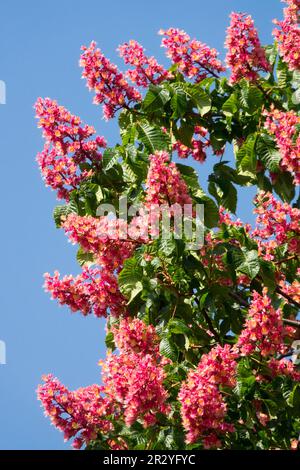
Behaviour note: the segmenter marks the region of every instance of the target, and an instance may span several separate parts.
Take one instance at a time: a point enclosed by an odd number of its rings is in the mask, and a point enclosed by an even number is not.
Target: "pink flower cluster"
[[[235,381],[237,363],[236,362],[237,354],[233,352],[228,344],[223,347],[219,346],[214,347],[208,354],[203,355],[196,370],[191,370],[188,375],[187,379],[182,385],[178,397],[181,404],[181,412],[183,425],[187,433],[186,440],[187,443],[193,443],[201,439],[205,448],[216,447],[221,447],[220,436],[225,433],[234,431],[233,425],[225,422],[227,410],[227,406],[222,394],[220,387],[234,387]]]
[[[83,52],[80,59],[80,65],[83,69],[82,77],[87,79],[87,85],[90,90],[94,90],[95,93],[94,104],[103,104],[104,117],[108,119],[112,118],[118,110],[127,107],[131,104],[141,100],[141,95],[138,90],[128,84],[123,75],[103,54],[100,50],[96,48],[96,44],[93,40],[89,47],[83,46],[82,48]]]
[[[94,139],[90,139],[95,133],[95,129],[91,126],[87,125],[83,126],[79,117],[72,115],[64,106],[59,106],[55,100],[38,98],[35,106],[36,116],[39,120],[37,125],[43,129],[43,133],[46,143],[43,151],[37,155],[37,160],[39,164],[41,172],[46,184],[58,192],[58,198],[63,198],[68,199],[70,191],[77,188],[80,182],[91,176],[92,170],[80,169],[81,164],[97,165],[103,156],[99,151],[99,149],[106,146],[106,140],[102,137],[97,137]]]
[[[271,134],[275,136],[276,142],[281,154],[282,158],[280,163],[283,170],[288,171],[294,174],[295,182],[296,184],[300,184],[300,136],[297,127],[300,123],[300,117],[293,111],[284,112],[274,109],[270,112],[265,111],[266,120],[265,123],[265,127]]]
[[[267,289],[265,288],[262,295],[254,291],[252,301],[248,311],[248,316],[246,320],[244,328],[241,333],[238,340],[237,345],[242,355],[246,356],[258,350],[263,357],[271,356],[277,353],[283,353],[286,351],[286,347],[283,342],[285,333],[282,318],[282,313],[280,309],[275,310],[272,305],[271,300],[267,295]]]
[[[274,29],[273,34],[278,44],[280,53],[284,60],[288,65],[290,70],[300,70],[300,29],[299,25],[300,11],[300,0],[284,0],[288,7],[284,9],[284,20],[280,21],[274,19],[274,23],[278,26],[278,29]]]
[[[115,275],[106,270],[102,270],[98,268],[90,268],[84,267],[82,273],[74,277],[71,275],[65,276],[61,279],[57,270],[52,277],[49,273],[45,273],[45,281],[44,286],[46,291],[50,292],[53,299],[57,299],[60,305],[68,305],[72,312],[81,311],[85,316],[89,314],[93,313],[98,317],[106,317],[108,312],[115,317],[125,313],[125,300],[118,288],[118,284]]]
[[[95,218],[91,216],[82,216],[72,213],[67,218],[62,225],[71,242],[80,244],[85,251],[94,253],[97,263],[104,268],[111,271],[115,270],[120,271],[125,260],[132,256],[135,247],[134,242],[126,239],[127,233],[127,224],[125,220],[121,219],[110,219],[106,216]]]
[[[124,320],[120,322],[116,336],[117,342],[120,349],[120,355],[108,354],[105,362],[99,361],[103,369],[103,386],[94,385],[71,392],[51,375],[43,377],[44,383],[38,387],[38,397],[45,411],[45,415],[50,417],[52,424],[63,432],[66,440],[76,436],[72,446],[79,449],[83,444],[87,444],[101,434],[111,449],[119,450],[127,448],[126,442],[121,438],[111,438],[110,433],[114,431],[113,420],[121,421],[123,418],[128,427],[139,419],[146,428],[156,423],[158,413],[168,415],[171,409],[167,403],[168,395],[163,384],[165,377],[163,366],[167,361],[158,354],[157,347],[157,338],[154,328],[145,324],[139,320]],[[131,327],[136,327],[137,331],[135,337],[139,346],[133,342],[134,329],[131,330],[131,341],[125,340],[125,335]]]
[[[300,209],[291,207],[288,203],[283,203],[275,199],[272,194],[261,191],[255,199],[256,207],[253,212],[257,214],[256,223],[256,227],[253,232],[253,236],[257,237],[260,252],[265,259],[272,260],[274,257],[274,250],[283,244],[287,243],[289,253],[300,254],[300,228],[299,224],[300,214]]]
[[[73,444],[73,448],[80,449],[84,443],[88,443],[91,440],[96,439],[98,433],[107,433],[112,429],[112,425],[110,421],[106,419],[107,415],[111,414],[113,410],[112,405],[109,401],[101,396],[103,388],[97,385],[89,386],[85,388],[81,388],[75,391],[70,391],[55,378],[50,374],[43,377],[44,384],[38,386],[37,395],[44,409],[45,415],[49,417],[54,426],[64,433],[65,441],[75,437]]]
[[[180,173],[174,162],[170,162],[170,157],[168,153],[164,151],[158,151],[154,154],[149,156],[150,162],[146,184],[146,195],[145,202],[150,207],[154,204],[168,204],[172,205],[177,203],[181,205],[187,204],[191,204],[192,200],[188,193],[187,185],[181,177]]]
[[[228,50],[226,57],[226,64],[231,70],[230,82],[234,83],[243,78],[252,81],[259,79],[259,71],[270,72],[270,65],[267,60],[265,52],[260,43],[258,36],[258,34],[251,16],[240,13],[231,13],[230,17],[231,19],[230,25],[227,30],[227,35],[225,45]]]
[[[173,146],[173,150],[178,152],[178,157],[183,159],[187,158],[191,156],[197,161],[203,163],[206,159],[205,147],[209,147],[210,143],[208,139],[203,142],[200,138],[205,138],[208,132],[207,130],[199,126],[195,126],[194,132],[198,138],[193,137],[191,143],[191,147],[188,147],[178,140]]]
[[[207,45],[195,39],[191,40],[190,36],[182,30],[171,28],[167,30],[160,30],[158,34],[165,36],[162,40],[162,47],[167,48],[167,56],[175,64],[177,64],[179,70],[186,76],[198,82],[209,76],[218,76],[217,74],[225,70],[221,62],[217,59],[218,55],[217,51],[208,47]]]
[[[114,341],[119,350],[127,353],[128,352],[157,355],[159,347],[159,338],[153,325],[147,326],[144,322],[138,319],[133,319],[128,317],[128,318],[121,319],[118,325],[114,325],[110,328],[114,335]]]
[[[300,381],[300,373],[296,370],[295,366],[290,360],[284,359],[279,360],[272,358],[268,363],[269,368],[270,368],[272,373],[274,376],[278,376],[278,375],[291,377],[294,381]]]
[[[111,354],[107,357],[106,362],[102,363],[103,371],[103,381],[106,393],[109,398],[119,403],[124,409],[124,417],[126,425],[131,426],[136,420],[140,419],[145,427],[153,425],[157,422],[157,414],[160,413],[167,415],[170,411],[169,405],[166,402],[168,394],[163,385],[165,377],[165,373],[161,364],[157,361],[153,355],[141,353],[125,352],[121,352],[119,356]]]
[[[129,42],[119,46],[118,50],[125,63],[134,67],[134,70],[128,70],[126,74],[134,84],[135,82],[137,86],[148,87],[150,83],[156,85],[165,80],[172,78],[172,74],[163,68],[154,57],[147,57],[145,54],[144,49],[136,40],[130,40]]]

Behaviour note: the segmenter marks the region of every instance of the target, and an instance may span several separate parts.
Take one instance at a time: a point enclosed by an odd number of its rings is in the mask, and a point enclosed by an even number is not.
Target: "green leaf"
[[[168,137],[160,128],[151,126],[150,124],[145,121],[140,121],[136,123],[136,127],[138,132],[138,136],[147,149],[152,152],[156,150],[168,149],[169,141]]]
[[[185,114],[188,105],[186,92],[184,90],[181,85],[176,83],[173,86],[174,93],[171,100],[170,104],[173,111],[172,119],[177,119],[181,117]]]
[[[191,192],[198,192],[199,190],[204,194],[203,190],[200,186],[198,176],[196,170],[190,166],[181,164],[182,163],[177,163],[176,165],[182,177],[187,184],[188,187]]]
[[[230,96],[224,103],[222,107],[223,113],[224,111],[225,116],[231,116],[235,114],[238,110],[238,99],[236,94],[235,92],[230,95]]]
[[[143,276],[143,270],[136,258],[130,258],[125,261],[124,266],[118,277],[118,282],[120,289],[121,293],[132,301],[131,295],[134,289],[139,289],[141,280]],[[135,290],[135,296],[137,291]]]
[[[233,257],[235,261],[235,266],[238,271],[243,273],[247,275],[251,280],[256,277],[260,270],[260,264],[258,254],[256,250],[252,250],[248,251],[247,249],[243,247],[241,252],[233,251]]]
[[[71,202],[65,205],[56,206],[53,211],[53,217],[57,228],[60,228],[63,221],[70,213],[77,213],[77,206],[75,202],[76,201],[69,201]]]
[[[201,116],[203,116],[209,112],[211,108],[211,100],[209,95],[197,85],[195,85],[192,90],[191,92],[193,99],[194,102]]]
[[[245,172],[251,175],[255,175],[256,169],[256,156],[255,151],[257,135],[256,134],[252,134],[248,136],[246,140],[236,153],[237,171],[242,173]]]
[[[174,318],[170,320],[168,324],[168,329],[171,333],[178,334],[189,335],[191,332],[190,328],[187,326],[185,322],[179,319],[175,318]]]
[[[170,359],[174,362],[177,360],[177,354],[176,350],[174,346],[171,342],[169,338],[165,337],[161,340],[159,350],[162,355]]]
[[[289,397],[288,401],[288,405],[292,407],[294,412],[293,414],[296,416],[300,417],[300,385],[298,384],[296,384],[293,389]]]
[[[257,110],[261,108],[263,101],[263,95],[261,91],[256,87],[255,86],[251,86],[249,82],[245,80],[240,81],[241,90],[241,94],[240,96],[241,102],[243,106],[249,114],[254,114]]]
[[[259,259],[261,268],[260,270],[260,274],[263,280],[263,284],[267,287],[270,293],[274,292],[275,289],[277,284],[276,282],[275,275],[275,268],[273,264],[261,258],[260,261]]]
[[[224,206],[224,208],[234,213],[236,212],[237,204],[237,191],[233,184],[228,180],[224,179],[220,176],[213,174],[209,175],[209,182],[208,189],[210,194],[215,197],[218,203]]]
[[[114,351],[116,348],[114,341],[114,335],[111,331],[106,335],[105,340],[106,347],[112,351]]]
[[[289,72],[287,64],[280,58],[279,58],[277,66],[277,70],[276,70],[278,85],[281,88],[286,88],[288,84],[289,78]]]
[[[295,188],[292,175],[288,172],[279,172],[276,176],[276,181],[274,185],[274,188],[277,194],[285,201],[289,203],[294,199],[295,195]]]
[[[152,113],[156,111],[162,111],[164,106],[170,99],[170,92],[166,89],[159,86],[153,85],[151,84],[142,104],[142,108],[145,112]]]
[[[281,156],[272,137],[266,134],[263,134],[258,137],[256,145],[256,149],[258,157],[262,161],[266,168],[272,172],[277,172],[280,167]]]
[[[143,291],[143,286],[142,282],[138,281],[137,281],[133,288],[132,288],[130,293],[130,297],[128,301],[127,305],[131,304],[136,297]]]
[[[108,148],[104,151],[102,159],[103,169],[107,171],[111,169],[119,160],[120,156],[119,152],[116,149],[112,148]]]
[[[78,250],[76,257],[78,262],[80,266],[90,266],[94,264],[95,263],[93,254],[85,251],[80,247]]]

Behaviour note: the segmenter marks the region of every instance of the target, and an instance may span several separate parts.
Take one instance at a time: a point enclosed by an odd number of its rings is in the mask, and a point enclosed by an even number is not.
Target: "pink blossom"
[[[282,0],[289,6],[284,9],[284,20],[280,21],[274,19],[274,23],[279,27],[273,30],[273,34],[278,44],[279,50],[281,55],[291,71],[300,69],[300,29],[299,24],[300,4],[300,0]]]
[[[282,313],[281,309],[275,310],[272,305],[271,300],[267,295],[267,289],[264,289],[262,295],[255,291],[253,293],[253,298],[250,305],[247,318],[243,329],[239,337],[237,345],[241,354],[246,356],[251,354],[256,351],[259,351],[262,356],[271,356],[277,353],[283,353],[287,350],[284,344],[284,328],[282,320]]]
[[[289,171],[294,174],[294,178],[295,184],[300,184],[300,136],[297,127],[300,123],[300,117],[293,111],[285,112],[274,109],[264,113],[266,117],[265,128],[274,136],[282,158],[280,163],[281,167],[284,171]]]
[[[189,78],[193,78],[195,82],[199,82],[209,76],[217,76],[217,74],[225,70],[221,62],[217,58],[218,54],[216,49],[211,49],[205,44],[195,39],[191,40],[188,34],[181,30],[175,28],[171,28],[167,30],[160,30],[158,34],[165,36],[162,40],[162,47],[167,48],[167,57],[171,59],[173,63],[177,64],[180,71]]]
[[[124,409],[124,414],[125,422],[129,427],[138,419],[142,420],[144,427],[155,424],[157,420],[156,415],[160,413],[167,415],[170,411],[169,405],[166,403],[168,396],[163,384],[165,377],[165,373],[162,366],[149,354],[140,353],[142,354],[120,352],[122,353],[118,356],[109,353],[105,362],[100,362],[103,369],[103,380],[106,396],[120,404]]]
[[[94,90],[95,94],[94,101],[95,104],[103,104],[104,117],[108,119],[112,118],[118,110],[127,107],[131,104],[141,100],[141,95],[138,90],[128,84],[123,75],[103,54],[100,50],[96,48],[96,44],[93,40],[89,47],[82,46],[83,52],[80,59],[80,65],[83,69],[82,77],[87,79],[87,85],[90,90]]]
[[[253,212],[257,214],[256,227],[252,234],[257,239],[260,254],[266,259],[273,260],[275,252],[277,247],[287,243],[289,252],[291,253],[300,254],[300,228],[299,224],[300,212],[298,208],[291,207],[288,203],[283,203],[275,198],[271,193],[261,191],[255,199],[256,208]]]
[[[168,153],[164,151],[158,151],[154,154],[149,156],[150,162],[146,184],[146,196],[145,200],[147,205],[150,206],[153,204],[168,204],[172,205],[177,203],[181,205],[187,204],[191,204],[192,200],[188,193],[188,189],[186,183],[181,177],[180,173],[174,162],[170,162],[170,157]]]
[[[134,70],[128,70],[126,74],[137,86],[148,87],[150,83],[157,85],[163,81],[172,78],[172,74],[163,68],[154,57],[147,57],[144,52],[144,48],[135,40],[130,40],[129,42],[119,46],[118,50],[125,63],[134,67]]]
[[[108,312],[114,316],[118,316],[126,311],[125,306],[125,300],[119,290],[117,280],[114,274],[106,270],[102,270],[98,268],[88,268],[84,267],[82,273],[74,277],[72,275],[64,276],[61,280],[57,270],[52,277],[49,273],[45,273],[45,282],[44,286],[46,291],[50,292],[53,299],[57,299],[60,305],[65,305],[69,306],[72,312],[81,311],[85,316],[89,314],[93,313],[98,317],[106,317]]]
[[[250,15],[248,15],[241,13],[230,13],[231,23],[227,30],[227,35],[225,45],[228,50],[226,58],[226,64],[231,70],[230,82],[234,83],[243,78],[253,81],[257,80],[259,77],[259,72],[262,71],[266,72],[270,71],[270,66],[267,60],[265,52],[260,43],[257,31],[254,26],[254,23]]]
[[[296,370],[295,366],[290,360],[284,359],[278,360],[273,358],[269,361],[268,365],[271,370],[273,375],[276,376],[286,376],[290,377],[295,381],[300,381],[300,373]]]
[[[106,146],[106,142],[104,138],[99,136],[91,140],[91,136],[95,134],[95,130],[92,126],[84,125],[83,127],[80,118],[71,114],[65,107],[59,106],[55,100],[38,98],[35,106],[36,116],[39,120],[37,125],[43,129],[43,133],[46,143],[43,151],[37,155],[37,160],[46,185],[57,191],[58,198],[69,199],[69,194],[72,190],[77,188],[81,182],[85,180],[93,174],[93,168],[98,166],[102,158],[102,153],[98,150]],[[82,164],[89,165],[91,169],[80,169]]]
[[[225,433],[234,431],[234,425],[225,422],[227,411],[227,406],[220,389],[221,386],[234,387],[235,381],[237,363],[236,362],[237,354],[231,350],[229,344],[224,347],[218,346],[214,348],[207,354],[203,355],[196,370],[191,370],[186,381],[182,385],[178,396],[181,406],[182,423],[187,433],[186,440],[187,443],[193,443],[202,439],[205,448],[216,447],[221,447],[220,436]]]
[[[127,224],[125,220],[121,219],[110,219],[106,216],[95,218],[91,216],[80,216],[71,212],[62,225],[71,242],[80,244],[83,249],[88,252],[94,253],[97,263],[103,267],[112,271],[117,269],[118,273],[122,269],[123,263],[127,258],[131,257],[135,248],[135,242],[131,240],[127,240]]]
[[[49,374],[43,377],[44,383],[38,387],[37,393],[43,407],[45,415],[49,417],[54,426],[64,433],[65,440],[75,437],[73,443],[73,447],[77,449],[81,448],[83,444],[88,444],[90,440],[96,439],[98,433],[107,433],[113,429],[111,422],[107,419],[107,415],[111,414],[113,409],[112,404],[102,396],[103,387],[96,385],[92,385],[73,392],[69,390],[63,385],[56,378]]]
[[[124,352],[130,352],[146,354],[158,354],[159,344],[159,338],[153,325],[147,325],[142,321],[136,318],[134,319],[128,317],[128,318],[121,319],[119,325],[114,324],[111,328],[111,330],[114,334],[114,342],[119,349]]]

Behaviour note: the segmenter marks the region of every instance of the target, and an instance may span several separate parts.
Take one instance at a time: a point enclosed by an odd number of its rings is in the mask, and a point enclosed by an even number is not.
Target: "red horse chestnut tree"
[[[84,315],[94,315],[107,318],[107,357],[101,360],[102,375],[97,384],[71,391],[52,375],[46,375],[38,389],[38,398],[51,421],[76,448],[101,449],[296,449],[299,445],[300,421],[300,375],[298,353],[300,323],[297,319],[300,303],[300,201],[295,194],[300,181],[300,52],[300,0],[287,0],[283,20],[274,20],[274,45],[262,46],[251,15],[232,13],[225,43],[227,50],[225,64],[219,59],[217,51],[176,28],[161,30],[162,44],[171,63],[167,70],[135,40],[119,45],[118,51],[128,69],[124,74],[92,43],[82,49],[80,65],[89,90],[94,93],[94,103],[102,106],[105,119],[118,118],[121,139],[114,147],[108,147],[104,137],[95,135],[96,130],[53,100],[39,98],[35,106],[37,119],[45,140],[44,148],[37,158],[44,181],[65,202],[54,209],[55,222],[78,247],[77,259],[83,271],[78,275],[45,274],[45,288],[58,303]],[[252,227],[235,217],[239,188],[244,186],[257,188],[253,206],[257,221]],[[208,158],[215,161],[206,192],[200,185],[197,172]],[[200,238],[195,235],[198,221],[196,206],[204,207]],[[192,237],[177,228],[178,216],[192,228]],[[225,148],[235,156],[231,162],[224,159]],[[193,166],[177,162],[181,160],[194,159]],[[168,230],[162,232],[166,219]]]

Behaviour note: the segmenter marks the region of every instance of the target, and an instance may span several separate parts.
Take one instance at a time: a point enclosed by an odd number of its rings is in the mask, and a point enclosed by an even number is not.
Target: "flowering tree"
[[[294,194],[300,179],[300,57],[299,0],[287,0],[283,21],[275,21],[275,44],[263,48],[250,15],[232,13],[226,39],[228,78],[215,50],[176,28],[160,31],[171,66],[167,71],[154,57],[148,57],[140,44],[132,39],[117,49],[129,68],[124,75],[93,43],[82,49],[80,64],[89,89],[94,92],[94,104],[102,105],[105,119],[118,118],[121,140],[115,147],[108,148],[104,137],[95,137],[95,129],[49,98],[36,100],[36,114],[45,139],[45,148],[37,157],[45,183],[57,192],[57,197],[65,202],[54,210],[54,221],[79,248],[77,258],[83,270],[77,277],[45,274],[45,288],[60,304],[69,306],[72,312],[107,318],[107,357],[101,362],[102,376],[100,383],[71,392],[52,375],[45,376],[38,390],[38,397],[51,421],[76,448],[103,449],[191,449],[214,448],[245,449],[286,449],[298,447],[300,428],[300,373],[297,369],[297,342],[300,322],[296,319],[300,303],[300,248],[299,203]],[[184,232],[179,238],[175,225],[176,210],[199,204],[204,206],[204,242],[192,247]],[[254,201],[255,227],[243,223],[235,217],[239,186],[257,186],[257,194]],[[195,167],[210,159],[217,159],[208,180],[208,195],[201,187],[194,167],[173,161],[175,154],[180,159],[195,159]],[[151,210],[168,206],[169,237],[161,236],[162,214]],[[139,206],[139,212],[121,217],[120,200],[128,206]],[[233,165],[223,159],[226,145],[234,150]],[[114,215],[99,211],[99,207],[114,208]],[[188,219],[197,225],[193,209]],[[157,223],[153,231],[153,216]]]

